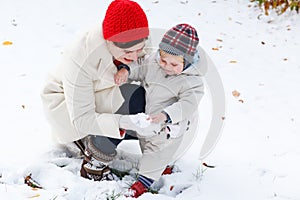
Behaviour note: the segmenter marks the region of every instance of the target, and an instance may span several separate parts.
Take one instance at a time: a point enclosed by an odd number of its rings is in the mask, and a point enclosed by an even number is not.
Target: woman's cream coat
[[[114,75],[117,70],[112,61],[112,56],[108,50],[105,43],[100,26],[96,26],[73,43],[64,51],[62,61],[55,72],[50,75],[42,92],[42,100],[47,118],[51,124],[53,138],[60,143],[66,143],[74,141],[84,137],[89,134],[106,136],[116,138],[121,138],[119,131],[119,115],[113,114],[121,106],[124,101],[118,86],[114,82]]]

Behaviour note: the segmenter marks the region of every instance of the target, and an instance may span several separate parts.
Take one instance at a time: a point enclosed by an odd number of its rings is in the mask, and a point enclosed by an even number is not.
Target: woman
[[[108,165],[114,158],[116,154],[115,148],[109,148],[113,145],[117,145],[125,136],[119,124],[121,115],[115,113],[126,114],[132,114],[144,112],[145,100],[143,88],[136,85],[124,85],[120,87],[114,83],[114,74],[120,69],[125,68],[128,70],[127,64],[137,60],[145,45],[149,32],[147,17],[141,7],[135,2],[128,0],[113,0],[107,10],[102,24],[95,27],[88,31],[71,44],[66,50],[63,55],[62,61],[56,71],[50,75],[42,92],[42,99],[47,119],[48,119],[51,126],[53,138],[60,143],[66,143],[75,142],[85,156],[80,174],[85,177],[97,180],[102,180],[108,176],[110,171]],[[127,133],[125,137],[130,137]]]

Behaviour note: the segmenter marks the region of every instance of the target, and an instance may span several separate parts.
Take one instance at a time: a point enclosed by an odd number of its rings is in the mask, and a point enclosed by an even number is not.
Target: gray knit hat
[[[197,50],[197,46],[199,42],[199,40],[196,29],[193,27],[187,24],[178,24],[166,32],[162,39],[162,40],[159,45],[159,48],[169,54],[179,56],[177,55],[182,55],[184,58],[185,62],[185,66],[192,63],[193,62],[193,58]]]

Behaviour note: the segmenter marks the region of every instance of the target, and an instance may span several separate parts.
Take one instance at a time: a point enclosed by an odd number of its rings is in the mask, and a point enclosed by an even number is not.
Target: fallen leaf
[[[291,121],[294,121],[294,118],[291,118]]]
[[[40,197],[40,194],[37,194],[35,195],[28,198],[33,198]]]
[[[223,42],[223,40],[221,39],[217,39],[218,42]]]
[[[188,2],[188,0],[181,0],[180,3],[183,4],[187,4]]]
[[[16,20],[14,18],[11,23],[13,26],[17,26]]]
[[[33,188],[37,188],[42,189],[42,188],[36,181],[31,178],[31,174],[29,174],[29,175],[25,177],[24,182],[24,183]]]
[[[244,103],[244,100],[240,99],[238,101],[242,103]]]
[[[220,119],[225,120],[225,117],[224,116]]]
[[[220,49],[218,48],[212,48],[212,50],[218,51]]]
[[[6,45],[11,45],[14,44],[10,41],[5,41],[1,44],[8,46]]]
[[[173,185],[171,186],[170,187],[170,191],[172,191],[174,187]]]
[[[203,164],[202,162],[203,166],[210,168],[215,168],[215,166],[209,165],[208,164],[204,162]]]
[[[22,108],[25,109],[25,105],[21,105]]]
[[[288,61],[288,59],[286,58],[282,59],[285,61]]]
[[[265,42],[263,41],[260,42],[262,43],[260,44],[265,45]]]
[[[230,60],[232,61],[229,61],[229,63],[236,63],[238,62],[234,60]]]
[[[237,98],[240,96],[240,92],[237,91],[237,90],[233,90],[235,91],[232,91],[232,95]]]

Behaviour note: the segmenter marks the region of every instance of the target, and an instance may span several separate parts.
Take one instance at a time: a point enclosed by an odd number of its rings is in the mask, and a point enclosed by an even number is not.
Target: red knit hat
[[[139,5],[139,4],[133,1],[129,0],[115,0],[111,2],[108,8],[102,25],[103,27],[103,33],[104,39],[109,40],[115,42],[128,42],[148,37],[149,33],[148,22],[146,15],[143,10]]]

